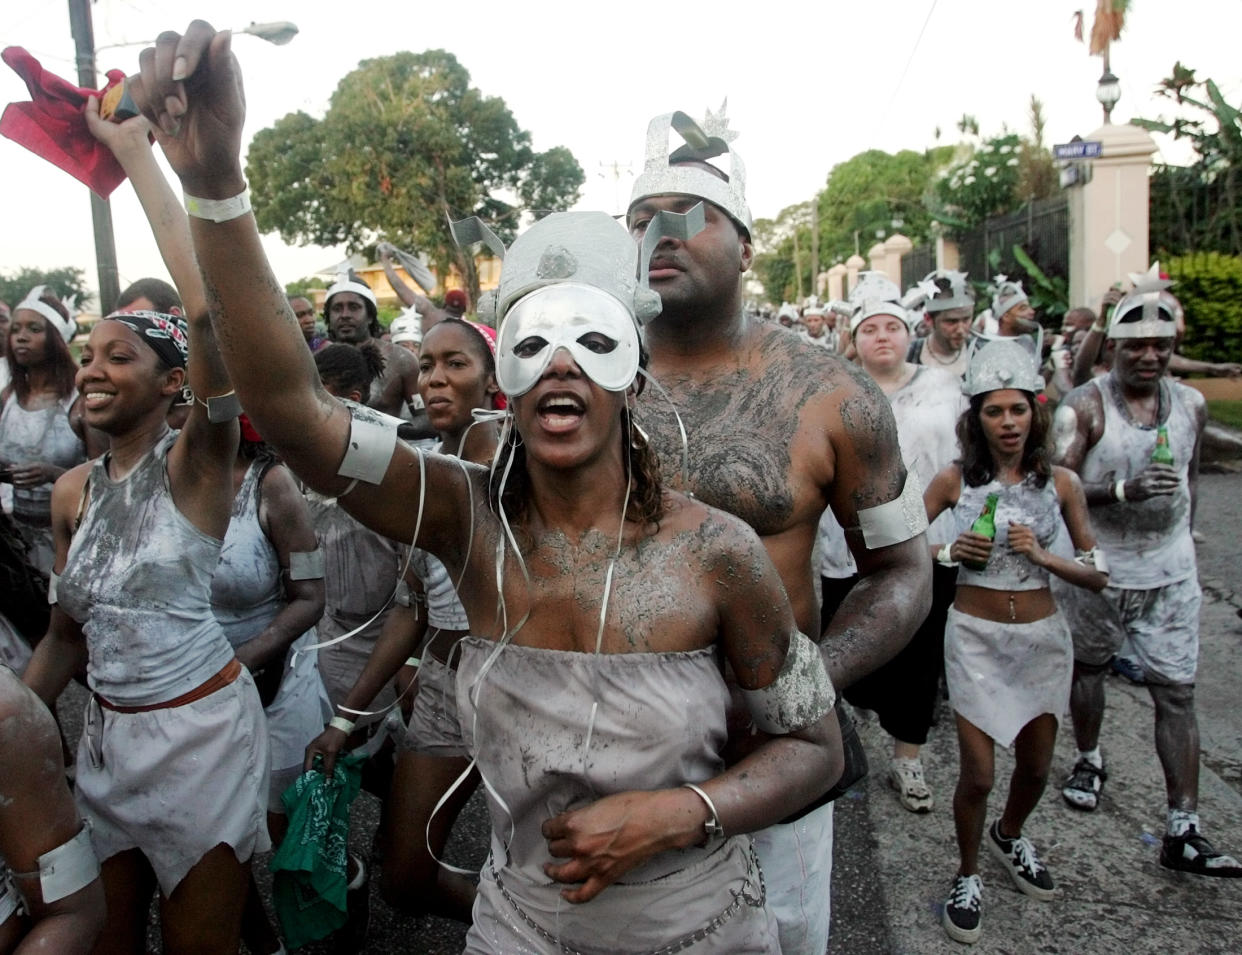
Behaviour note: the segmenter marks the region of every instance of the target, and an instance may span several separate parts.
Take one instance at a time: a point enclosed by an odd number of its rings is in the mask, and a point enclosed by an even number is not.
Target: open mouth
[[[543,397],[537,405],[537,411],[541,424],[550,431],[568,430],[576,426],[585,413],[585,404],[576,396],[565,394],[554,394]]]
[[[86,392],[83,396],[86,408],[94,410],[104,407],[115,397],[112,393],[94,392]]]

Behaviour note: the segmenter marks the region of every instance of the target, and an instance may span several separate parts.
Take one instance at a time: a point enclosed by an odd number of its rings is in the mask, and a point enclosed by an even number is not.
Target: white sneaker
[[[930,812],[934,805],[933,796],[924,778],[921,760],[917,758],[894,757],[890,762],[889,781],[891,787],[897,791],[900,802],[909,811],[920,814]]]

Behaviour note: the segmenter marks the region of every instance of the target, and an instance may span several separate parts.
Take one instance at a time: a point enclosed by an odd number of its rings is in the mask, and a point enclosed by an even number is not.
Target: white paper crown
[[[325,307],[334,295],[343,292],[350,292],[358,295],[371,303],[373,307],[378,308],[377,300],[374,292],[363,282],[350,276],[349,272],[344,270],[337,273],[337,280],[327,291],[325,298]]]
[[[994,278],[991,290],[992,294],[991,307],[992,312],[998,319],[1003,316],[1011,309],[1024,302],[1029,302],[1028,297],[1024,291],[1020,282],[1007,280],[1007,276],[998,273]]]
[[[853,334],[864,320],[877,315],[891,315],[897,317],[909,326],[911,321],[910,313],[900,304],[901,293],[899,288],[885,273],[877,271],[864,271],[859,273],[857,283],[848,296],[854,308],[850,323],[850,329]]]
[[[1112,314],[1108,331],[1108,338],[1174,338],[1177,330],[1176,314],[1178,305],[1168,289],[1173,285],[1173,281],[1160,278],[1159,262],[1154,262],[1147,273],[1132,273],[1130,278],[1134,285],[1134,289],[1118,303]]]
[[[71,318],[67,320],[51,305],[42,301],[41,297],[47,289],[44,284],[31,289],[25,298],[13,308],[14,313],[19,309],[25,309],[34,311],[40,314],[51,327],[55,329],[66,343],[72,339],[77,330],[76,322]],[[72,317],[76,301],[73,297],[63,302]]]
[[[935,284],[937,292],[925,302],[925,310],[931,314],[951,309],[966,307],[973,308],[975,300],[967,279],[967,273],[954,270],[937,270],[928,274],[923,281]]]
[[[631,209],[640,200],[659,195],[688,195],[707,200],[724,211],[750,235],[753,221],[745,197],[745,168],[741,158],[728,144],[738,135],[729,129],[726,115],[727,99],[716,114],[708,111],[700,125],[681,111],[655,116],[648,125],[644,170],[635,181],[630,200]],[[725,155],[729,157],[727,180],[691,163],[702,162]],[[669,128],[679,134],[685,143],[669,152]]]
[[[1013,389],[1036,393],[1041,392],[1046,384],[1038,372],[1042,350],[1042,328],[1034,338],[1028,335],[1004,338],[977,338],[973,340],[969,362],[963,385],[963,392],[970,397],[1000,389]]]

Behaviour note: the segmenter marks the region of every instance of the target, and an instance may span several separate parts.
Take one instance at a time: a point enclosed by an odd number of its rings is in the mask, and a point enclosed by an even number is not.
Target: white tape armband
[[[397,582],[394,594],[394,603],[407,608],[411,606],[412,601],[410,587],[404,579]]]
[[[398,436],[397,428],[401,420],[353,402],[343,401],[351,414],[351,429],[345,454],[337,473],[341,477],[362,481],[374,485],[381,483],[395,451]]]
[[[886,503],[858,511],[858,521],[867,549],[873,550],[897,544],[911,539],[924,532],[928,526],[920,483],[914,474],[908,472],[904,488],[898,498]]]
[[[325,556],[321,548],[305,552],[289,552],[289,567],[288,571],[290,580],[310,580],[321,579],[325,577]]]
[[[100,866],[93,847],[88,826],[84,822],[79,832],[65,843],[39,856],[37,860],[38,871],[28,873],[13,873],[20,878],[30,878],[38,874],[43,904],[51,904],[69,896],[90,884],[99,876]]]
[[[58,586],[60,578],[59,574],[52,572],[49,577],[48,594],[48,601],[49,605],[55,605],[58,601]]]
[[[1096,547],[1086,551],[1077,551],[1075,558],[1076,562],[1086,567],[1090,567],[1104,574],[1108,574],[1109,570],[1105,553],[1100,548]]]
[[[0,864],[0,925],[4,924],[13,914],[24,911],[22,900],[16,888],[10,881],[10,874],[1,862]]]
[[[767,686],[756,690],[743,690],[743,697],[757,727],[766,733],[785,734],[806,728],[819,720],[833,707],[836,697],[819,648],[800,631],[791,638],[783,666],[775,680]]]
[[[242,407],[234,390],[221,395],[207,397],[206,399],[194,398],[198,403],[206,407],[209,422],[213,424],[219,424],[233,419],[241,415]]]

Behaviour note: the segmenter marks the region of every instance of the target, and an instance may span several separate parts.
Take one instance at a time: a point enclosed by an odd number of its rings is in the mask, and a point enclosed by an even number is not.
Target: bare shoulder
[[[1179,381],[1173,380],[1171,384],[1174,397],[1181,401],[1190,412],[1198,418],[1206,418],[1206,400],[1202,392]]]
[[[692,549],[704,564],[714,565],[723,560],[731,560],[755,550],[764,553],[762,543],[753,528],[737,516],[676,491],[665,491],[665,509],[657,536],[670,541],[689,538],[692,542]]]
[[[93,466],[94,461],[87,461],[73,467],[60,475],[53,485],[52,500],[53,511],[66,504],[71,505],[75,510]]]
[[[1059,465],[1054,465],[1052,470],[1055,489],[1062,502],[1082,493],[1081,480],[1075,470]]]
[[[1058,407],[1072,410],[1079,419],[1094,420],[1102,416],[1103,412],[1103,406],[1102,397],[1098,386],[1091,380],[1077,387],[1064,396]]]

